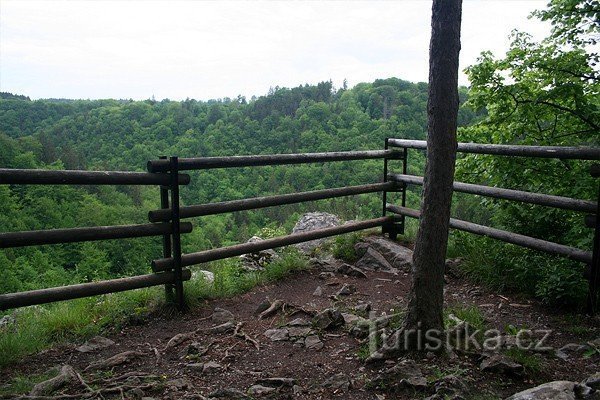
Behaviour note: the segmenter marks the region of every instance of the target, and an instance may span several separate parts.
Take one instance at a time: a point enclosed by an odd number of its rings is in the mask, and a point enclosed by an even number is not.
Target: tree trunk
[[[422,336],[426,331],[443,333],[443,292],[445,259],[447,247],[451,202],[457,143],[456,135],[459,100],[458,95],[458,66],[460,46],[461,9],[462,0],[434,0],[432,10],[432,31],[430,44],[428,114],[427,159],[421,208],[421,215],[413,258],[414,270],[411,294],[405,325],[405,331],[419,332],[417,334],[405,336],[408,348],[423,350],[424,341]]]

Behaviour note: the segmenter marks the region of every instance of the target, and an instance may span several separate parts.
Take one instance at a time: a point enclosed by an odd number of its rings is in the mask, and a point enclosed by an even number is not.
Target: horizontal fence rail
[[[39,184],[60,185],[64,184],[81,185],[170,185],[170,177],[165,174],[155,174],[144,172],[100,171],[62,170],[13,169],[8,169],[2,168],[0,171],[0,184]],[[178,179],[179,185],[187,185],[190,181],[190,176],[186,174],[179,174]]]
[[[27,246],[52,244],[104,240],[130,238],[140,237],[157,236],[171,233],[172,227],[170,223],[161,223],[159,224],[147,224],[112,226],[104,226],[73,228],[0,233],[0,248],[5,248]],[[190,233],[192,230],[192,223],[181,223],[181,233]]]
[[[274,238],[256,242],[246,243],[188,254],[182,255],[182,266],[188,266],[208,262],[280,247],[343,234],[378,227],[392,222],[396,219],[392,216],[389,216],[357,222],[348,223],[340,226],[326,228]],[[155,272],[162,271],[172,268],[173,262],[173,258],[164,258],[152,261],[152,267]]]
[[[218,214],[270,207],[274,206],[298,203],[331,198],[392,190],[396,185],[392,182],[379,183],[313,191],[271,196],[221,202],[189,206],[184,206],[180,208],[180,218],[187,218]],[[169,209],[153,210],[148,213],[148,217],[151,222],[167,221],[171,219],[171,213]]]
[[[341,161],[374,159],[393,158],[400,157],[402,153],[392,150],[374,150],[370,151],[357,151],[314,153],[257,155],[235,156],[191,158],[178,158],[178,165],[179,170],[196,170],[222,168],[295,164]],[[152,173],[161,172],[165,172],[169,170],[169,160],[152,160],[147,163],[147,170]]]
[[[454,229],[465,231],[471,233],[488,237],[524,247],[552,254],[559,255],[574,260],[586,263],[592,263],[592,252],[585,251],[575,248],[527,236],[493,228],[457,219],[451,218],[449,226]],[[414,218],[420,218],[420,211],[404,207],[388,204],[386,208],[390,212]]]
[[[157,274],[156,273],[145,275],[95,282],[22,292],[17,293],[3,294],[0,295],[0,310],[66,300],[67,300],[136,289],[174,283],[175,277],[173,272],[165,272]],[[184,270],[182,276],[182,280],[189,280],[192,273],[188,270]]]
[[[468,153],[509,156],[549,158],[566,159],[593,160],[600,160],[600,147],[570,147],[548,146],[512,145],[484,144],[474,143],[458,143],[457,152]],[[388,139],[389,146],[426,150],[427,148],[427,142],[423,140]]]
[[[455,181],[453,184],[454,191],[490,197],[500,199],[510,200],[576,211],[595,213],[597,208],[597,202],[544,194],[480,185],[464,183]],[[423,185],[423,177],[400,174],[389,174],[388,179],[398,182],[415,185]]]

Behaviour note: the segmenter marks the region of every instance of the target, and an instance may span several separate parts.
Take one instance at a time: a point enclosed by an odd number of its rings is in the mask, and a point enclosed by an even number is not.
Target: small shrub
[[[349,233],[351,234],[341,235],[336,237],[334,241],[332,250],[332,254],[335,258],[343,260],[347,262],[352,263],[358,260],[359,256],[355,249],[355,244],[360,241],[363,236],[361,233]]]

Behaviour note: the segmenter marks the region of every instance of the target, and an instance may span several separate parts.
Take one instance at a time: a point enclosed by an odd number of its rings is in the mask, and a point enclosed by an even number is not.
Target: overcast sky
[[[205,99],[266,94],[269,88],[275,86],[290,87],[331,79],[338,88],[346,78],[349,85],[393,76],[412,81],[427,81],[431,9],[431,1],[341,1],[219,2],[197,1],[46,1],[0,0],[0,90],[27,95],[33,98],[84,98],[183,99],[188,98]],[[514,27],[543,37],[548,30],[548,26],[527,17],[532,10],[543,8],[548,1],[504,1],[464,0],[463,9],[461,69],[473,63],[483,49],[502,55],[508,45],[508,35]],[[461,71],[460,84],[469,84]]]

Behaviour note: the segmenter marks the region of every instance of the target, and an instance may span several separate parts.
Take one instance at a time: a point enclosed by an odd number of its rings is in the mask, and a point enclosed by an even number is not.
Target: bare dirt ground
[[[379,383],[376,378],[399,359],[370,364],[364,362],[366,344],[363,339],[352,337],[345,326],[315,332],[323,344],[323,348],[309,349],[292,340],[272,341],[263,334],[267,330],[280,327],[297,318],[311,319],[313,313],[332,307],[345,312],[360,304],[369,303],[376,314],[392,314],[406,305],[410,284],[410,274],[394,275],[382,272],[365,271],[367,278],[352,277],[339,274],[324,274],[316,268],[309,271],[298,273],[272,285],[255,288],[252,292],[232,298],[207,301],[200,307],[183,314],[154,316],[140,324],[106,336],[116,344],[94,352],[82,353],[75,349],[82,343],[57,347],[27,358],[20,363],[0,372],[3,380],[22,374],[41,374],[56,366],[69,365],[79,374],[78,378],[54,393],[57,398],[83,398],[82,393],[100,398],[139,398],[172,399],[213,397],[218,398],[242,398],[252,386],[258,384],[269,389],[267,394],[253,394],[250,398],[258,397],[312,399],[420,399],[434,394],[436,382],[450,374],[465,383],[467,390],[462,394],[464,398],[480,399],[503,398],[520,390],[553,380],[579,381],[599,371],[598,355],[590,357],[575,356],[567,360],[558,359],[553,352],[532,355],[541,365],[538,371],[517,376],[499,372],[484,372],[480,370],[481,356],[478,352],[456,352],[456,357],[429,354],[403,356],[414,360],[427,380],[427,388],[400,388]],[[580,343],[600,337],[599,321],[588,317],[568,318],[558,310],[545,307],[530,300],[495,294],[460,278],[448,277],[445,295],[447,304],[475,305],[482,311],[487,327],[505,332],[507,325],[552,330],[546,344],[556,349],[568,343]],[[210,318],[216,307],[231,311],[236,325],[242,321],[235,336],[232,328],[222,333],[211,332],[209,328],[219,325]],[[85,370],[90,364],[127,351],[133,351],[131,360],[117,365]],[[266,299],[283,301],[287,306],[267,318],[259,319],[256,310]],[[355,285],[357,292],[344,296],[333,296],[345,284]],[[168,342],[176,335],[189,332],[189,336],[179,344],[166,349]],[[264,378],[290,378],[294,380],[265,381]],[[323,296],[313,295],[318,286],[322,288]],[[102,387],[114,389],[94,393]],[[244,333],[256,343],[242,337]]]

